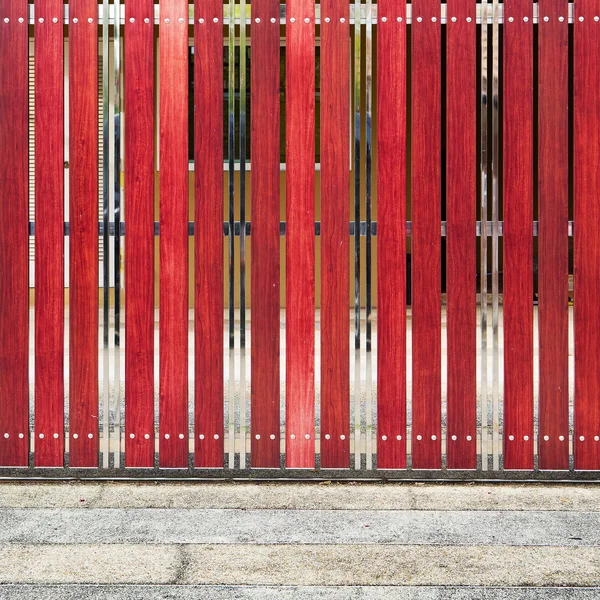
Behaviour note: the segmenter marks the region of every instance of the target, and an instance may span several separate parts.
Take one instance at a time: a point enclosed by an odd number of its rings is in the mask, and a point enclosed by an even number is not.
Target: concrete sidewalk
[[[150,484],[97,483],[7,484],[0,485],[0,600],[18,598],[212,599],[373,599],[456,600],[502,598],[544,599],[553,598],[600,599],[600,485],[430,484],[198,484],[172,483]]]

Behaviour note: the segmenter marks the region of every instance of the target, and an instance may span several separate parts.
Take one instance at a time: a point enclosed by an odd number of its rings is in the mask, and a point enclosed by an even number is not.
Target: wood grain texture
[[[186,0],[163,0],[160,9],[161,16],[159,29],[160,43],[160,207],[160,350],[159,401],[160,429],[159,463],[161,467],[184,468],[188,466],[188,232],[188,27],[188,6]]]
[[[195,172],[195,398],[195,466],[200,467],[222,467],[224,455],[223,434],[224,430],[223,409],[224,392],[223,375],[223,231],[223,59],[222,2],[215,0],[196,0],[194,77],[195,109],[195,164],[200,166]],[[204,23],[199,23],[197,18],[204,18]],[[220,22],[213,23],[217,16]]]
[[[124,79],[125,135],[125,191],[127,203],[127,225],[125,253],[125,272],[127,296],[127,308],[125,356],[126,379],[125,394],[125,459],[127,467],[154,467],[154,430],[154,108],[154,33],[152,0],[131,0],[127,6],[128,17],[125,22],[124,68],[127,75]],[[147,24],[143,19],[151,19]]]
[[[594,21],[594,16],[599,14],[600,4],[597,0],[579,0],[575,5],[574,48],[574,215],[575,222],[574,241],[575,398],[574,443],[575,468],[579,470],[600,470],[600,445],[593,437],[600,435],[600,404],[598,392],[600,388],[600,370],[597,365],[600,354],[600,313],[597,308],[600,295],[600,206],[598,199],[600,192],[600,174],[598,170],[598,157],[600,153],[600,105],[597,96],[600,85],[600,47],[598,43],[599,24]]]
[[[412,282],[413,286],[412,303],[413,378],[412,467],[419,469],[441,468],[441,224],[441,50],[440,5],[437,0],[416,0],[412,5],[412,211]],[[421,16],[422,22],[416,21]]]
[[[63,0],[39,0],[36,4],[37,23],[34,31],[35,51],[35,301],[35,465],[42,467],[61,467],[64,459],[64,205],[64,119],[63,22],[53,23],[52,19],[63,11]]]
[[[287,5],[286,88],[286,209],[287,213],[286,240],[286,461],[288,468],[310,468],[314,466],[314,397],[315,259],[314,224],[315,178],[314,174],[315,46],[314,0],[291,0]]]
[[[448,371],[447,394],[447,464],[449,469],[476,469],[476,444],[477,391],[476,386],[476,241],[474,223],[476,219],[477,148],[476,135],[477,114],[476,97],[476,53],[477,49],[475,1],[467,2],[453,1],[448,6],[446,49],[447,80],[446,87],[446,148],[447,256],[446,274],[447,288],[447,351]]]
[[[379,21],[377,41],[377,111],[378,125],[377,148],[377,188],[378,208],[377,257],[378,305],[377,309],[378,337],[377,466],[381,469],[401,469],[406,467],[406,229],[402,226],[406,221],[406,27],[406,0],[382,0],[378,6],[382,17],[387,17],[386,22]]]
[[[568,27],[567,20],[559,21],[559,17],[567,14],[568,6],[566,0],[541,0],[539,6],[541,17],[538,28],[538,176],[539,230],[538,237],[539,257],[538,261],[539,283],[539,357],[540,362],[538,451],[540,469],[569,469],[568,329],[568,259],[569,127],[568,108],[569,100]]]
[[[98,463],[98,338],[99,316],[98,289],[99,274],[98,251],[98,204],[99,200],[98,177],[98,9],[94,0],[71,0],[69,4],[71,23],[69,27],[69,117],[70,121],[69,182],[70,257],[69,310],[69,357],[70,379],[69,406],[69,464],[73,467],[96,467]]]
[[[532,232],[533,210],[533,25],[532,4],[527,0],[508,0],[505,4],[505,15],[514,17],[514,22],[508,22],[504,28],[503,147],[504,231],[504,424],[504,468],[509,469],[533,469],[533,237]]]
[[[28,307],[28,133],[28,50],[27,3],[23,0],[3,0],[0,4],[0,187],[1,195],[0,203],[0,466],[28,466],[28,334],[29,330]],[[25,19],[20,24],[18,18]]]
[[[253,467],[276,468],[280,466],[280,286],[280,236],[279,232],[280,212],[280,51],[279,2],[275,0],[255,0],[252,4],[253,16],[260,18],[260,23],[253,22],[251,40],[252,64],[261,66],[251,69],[251,203],[252,217],[251,254],[252,258],[251,273],[252,314],[251,323],[252,339],[251,348],[251,463]],[[275,18],[277,23],[271,23],[271,18]]]
[[[321,179],[321,411],[320,444],[321,466],[325,468],[349,468],[350,456],[350,395],[349,391],[350,371],[350,317],[348,304],[349,290],[349,246],[348,223],[350,219],[349,209],[349,168],[350,60],[349,5],[346,0],[325,0],[321,5],[322,14],[321,37],[321,129],[320,133]],[[329,23],[323,21],[327,16],[331,19]]]

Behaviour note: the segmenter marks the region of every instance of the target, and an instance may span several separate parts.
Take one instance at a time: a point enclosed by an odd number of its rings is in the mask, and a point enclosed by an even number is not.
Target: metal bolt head
[[[274,440],[275,439],[275,435],[273,434],[271,434],[270,437],[271,440]]]
[[[134,23],[135,22],[135,18],[132,17],[129,19],[130,23]]]
[[[184,23],[184,19],[183,18],[179,18],[178,20],[180,24]]]
[[[331,21],[330,17],[326,17],[325,20],[326,23],[329,23]]]
[[[291,17],[290,20],[291,23],[295,23],[296,19],[293,17]]]
[[[89,439],[92,439],[93,438],[93,434],[91,433],[89,433],[88,436]]]
[[[19,433],[19,436],[17,436],[21,439],[25,438],[24,437],[24,434],[23,433]]]
[[[559,16],[559,20],[560,22],[564,22],[564,16]]]
[[[549,441],[549,436],[547,435],[545,435],[544,438],[545,441]]]
[[[385,441],[387,440],[387,436],[386,435],[382,435],[381,438],[384,442]]]
[[[514,17],[510,17],[509,16],[508,21],[512,23],[513,21],[514,23]]]
[[[600,18],[599,16],[595,16],[594,19],[594,21],[598,22],[599,20],[600,22]]]
[[[59,434],[58,433],[54,433],[53,435],[54,439],[58,439],[59,438]]]
[[[168,24],[170,23],[170,20],[171,19],[168,18],[164,19],[164,21],[167,25]]]
[[[458,440],[457,439],[457,436],[456,435],[452,435],[451,439],[454,441]]]
[[[382,17],[382,22],[387,22],[387,17]]]
[[[296,437],[295,434],[291,434],[290,437],[293,441]]]
[[[305,439],[309,440],[310,439],[310,435],[308,434],[306,434],[305,437]]]
[[[4,18],[4,22],[7,23],[9,23],[9,18]]]
[[[529,436],[527,435],[525,435],[524,438],[525,441],[528,441],[529,440]]]
[[[402,436],[401,435],[397,435],[396,438],[398,441],[402,440]]]
[[[148,24],[149,22],[150,24],[150,19],[148,18],[144,18],[144,23]]]
[[[40,433],[39,436],[40,439],[44,439],[45,435],[42,433]]]
[[[421,435],[417,435],[417,438],[416,439],[420,441],[421,439],[422,441],[422,437]]]
[[[218,434],[214,434],[214,438],[215,440],[219,439],[219,435]]]
[[[417,22],[420,22],[418,23],[422,22],[422,17],[417,17]]]
[[[579,19],[580,22],[583,22],[584,21],[584,17],[582,16],[580,16]]]
[[[304,19],[305,23],[310,23],[310,18],[307,17]]]
[[[437,438],[437,436],[436,435],[432,435],[431,438],[431,439],[435,441]]]
[[[580,436],[579,440],[580,438],[580,442],[581,440],[582,442],[586,439],[585,438],[584,436]]]
[[[213,22],[216,23],[220,22],[219,21],[219,20],[216,16],[214,19],[213,17]]]
[[[564,439],[564,436],[560,435],[562,436],[559,436],[559,440],[562,441],[564,441],[565,437]]]
[[[549,21],[549,17],[547,16],[545,16],[543,20],[545,21],[543,22],[547,22]]]
[[[276,23],[276,18],[274,17],[273,16],[270,20],[271,23]]]
[[[451,19],[452,22],[456,22],[457,21],[457,17],[453,16]]]
[[[204,440],[205,438],[204,434],[200,434],[199,437],[200,440]]]
[[[524,18],[523,16],[523,21],[525,22],[529,22],[527,21],[529,20],[527,16],[525,16]]]
[[[78,22],[78,18],[73,18],[73,23],[77,24]]]
[[[150,435],[149,434],[145,434],[144,437],[146,440],[150,439]]]
[[[340,20],[341,23],[345,23],[346,19],[343,17],[341,17]]]
[[[170,434],[165,434],[164,438],[168,440],[169,438],[170,440]]]
[[[201,25],[202,24],[205,22],[204,18],[199,18],[198,21]]]
[[[91,23],[89,24],[93,23],[93,18],[89,17],[91,18],[88,18],[88,23]]]
[[[24,18],[20,17],[18,20],[19,23],[23,23],[24,22]]]
[[[180,433],[179,435],[179,439],[184,439],[184,434]]]
[[[40,18],[38,19],[39,23],[44,23],[44,18]]]
[[[510,435],[509,438],[510,441],[514,441],[514,435]]]
[[[599,436],[595,436],[594,439],[595,441],[599,441],[600,439],[600,437]]]
[[[258,16],[256,19],[255,17],[255,22],[258,23],[262,22],[261,21],[261,20]]]
[[[437,19],[435,16],[431,18],[432,23],[433,22],[436,22],[437,20]]]
[[[52,19],[53,23],[58,23],[59,21],[60,20],[56,17],[55,17]]]
[[[325,437],[325,439],[329,440],[331,438],[330,434],[326,434]]]
[[[470,23],[471,21],[472,23],[472,19],[471,17],[467,17],[466,20],[466,22]]]
[[[257,440],[260,440],[261,438],[260,434],[256,434],[255,437]]]
[[[467,441],[472,441],[472,436],[468,435],[469,436],[466,436]]]
[[[400,22],[398,23],[402,22],[402,17],[400,16],[398,16],[396,20],[398,21],[396,22]]]
[[[74,439],[78,439],[78,437],[79,437],[77,433],[74,433],[73,436]]]
[[[133,439],[135,438],[135,434],[133,433],[131,433],[129,437],[131,438],[129,439]]]
[[[340,434],[340,439],[343,440],[347,439],[346,438],[346,437],[343,433],[341,436]]]

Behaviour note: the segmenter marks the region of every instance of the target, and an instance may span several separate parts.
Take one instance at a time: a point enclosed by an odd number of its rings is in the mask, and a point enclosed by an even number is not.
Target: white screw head
[[[73,433],[73,438],[75,439],[79,439],[77,438],[79,437],[77,433],[75,433],[74,435]]]
[[[205,438],[204,434],[200,434],[199,437],[200,440],[204,440]]]
[[[199,18],[198,22],[201,24],[203,24],[205,22],[204,18]]]
[[[179,435],[179,439],[184,439],[184,434],[180,433]]]
[[[529,20],[527,16],[525,16],[524,18],[523,16],[523,21],[525,22],[529,22],[527,21]]]
[[[273,434],[271,434],[270,437],[271,440],[274,440],[275,439],[275,435]]]
[[[529,436],[525,435],[524,438],[525,441],[528,441],[529,440]]]
[[[457,16],[456,18],[455,16],[451,18],[452,23],[453,22],[456,22],[457,20]]]
[[[60,20],[56,17],[55,17],[52,19],[53,23],[58,23],[59,21]]]
[[[38,19],[39,23],[44,23],[44,18],[40,18]]]
[[[513,441],[514,439],[514,435],[510,435],[509,438],[510,441]]]
[[[40,439],[44,439],[45,435],[42,433],[40,433],[39,436]]]
[[[545,435],[544,438],[545,441],[548,441],[549,440],[549,436],[547,435]]]
[[[164,438],[168,440],[169,438],[170,440],[170,434],[165,434]]]
[[[131,438],[129,439],[133,439],[135,438],[135,434],[133,433],[131,433],[129,437]]]
[[[559,20],[560,22],[564,22],[564,16],[559,16]]]
[[[93,438],[93,434],[91,433],[89,433],[88,436],[89,439],[92,439]]]
[[[184,23],[184,19],[183,18],[179,18],[178,21],[180,24]]]
[[[273,16],[270,20],[271,23],[276,23],[276,18],[274,17]]]
[[[24,22],[24,18],[20,17],[18,20],[19,23],[23,23]]]
[[[326,434],[325,437],[325,439],[329,440],[331,438],[330,434]]]
[[[466,22],[470,23],[471,21],[472,23],[472,19],[471,17],[467,17],[466,20]]]
[[[397,22],[402,22],[402,17],[400,16],[397,17]]]
[[[472,441],[472,436],[469,435],[466,437],[467,441]]]
[[[290,20],[291,23],[295,23],[296,19],[293,17],[291,17]]]
[[[305,23],[309,23],[310,22],[310,18],[307,17],[304,19]]]
[[[559,436],[559,440],[562,441],[564,441],[565,437],[564,439],[564,436],[560,435],[562,436]]]
[[[387,22],[387,17],[382,17],[382,22]]]
[[[514,17],[510,17],[509,16],[508,21],[512,23],[513,21],[514,23]]]
[[[218,434],[214,434],[214,439],[217,439],[215,440],[219,439],[219,435]]]
[[[256,434],[255,437],[256,440],[260,440],[261,438],[260,434]]]
[[[545,21],[543,22],[547,22],[549,21],[549,17],[547,16],[545,16],[543,20]]]
[[[295,440],[296,438],[295,434],[291,434],[290,437],[290,439]]]
[[[4,18],[4,22],[7,23],[9,23],[9,18]]]
[[[580,438],[580,442],[581,440],[582,442],[586,439],[585,438],[584,436],[580,436],[579,440]]]
[[[130,23],[134,23],[135,22],[135,18],[132,17],[129,19]]]
[[[402,440],[402,436],[401,435],[397,435],[396,438],[398,441]]]
[[[148,24],[149,22],[150,24],[150,19],[148,18],[144,18],[144,23]]]
[[[341,23],[345,23],[346,19],[343,17],[341,17],[340,20]]]
[[[88,23],[91,23],[89,24],[93,23],[93,18],[89,17],[91,18],[88,18]]]
[[[437,19],[435,16],[431,18],[432,22],[436,22],[437,20]]]
[[[584,21],[584,17],[582,16],[580,16],[579,19],[580,22],[583,22]]]
[[[451,439],[454,441],[458,440],[457,439],[457,436],[456,435],[452,435]]]
[[[262,20],[258,17],[256,17],[255,20],[256,23],[260,23],[261,21]]]
[[[25,438],[24,437],[24,434],[23,433],[19,433],[19,436],[17,436],[21,439]],[[55,435],[57,435],[56,433]]]
[[[420,22],[418,23],[422,22],[422,17],[417,17],[417,22]]]
[[[214,19],[213,17],[213,22],[216,23],[220,22],[219,21],[219,20],[216,16]]]
[[[595,436],[594,439],[596,442],[600,440],[600,437],[599,436]]]
[[[387,436],[386,435],[382,435],[381,439],[384,441],[388,440],[387,439]]]
[[[437,438],[437,436],[436,435],[432,435],[431,438],[431,439],[435,441]]]
[[[168,18],[164,19],[164,21],[167,25],[168,24],[170,23],[170,20],[171,19]]]
[[[594,21],[598,22],[599,20],[600,22],[600,18],[599,16],[595,16],[594,19]]]
[[[149,434],[145,434],[144,437],[146,440],[150,439],[150,435]]]
[[[421,435],[417,435],[417,440],[420,440],[418,441],[422,440],[422,436]]]
[[[77,24],[78,22],[78,18],[73,18],[73,23]]]
[[[340,439],[343,440],[347,439],[346,438],[346,437],[343,433],[341,436],[340,434]]]
[[[59,434],[58,433],[54,433],[53,435],[54,439],[58,439],[59,438]]]
[[[305,439],[309,440],[310,439],[310,435],[308,434],[306,434],[305,437]]]

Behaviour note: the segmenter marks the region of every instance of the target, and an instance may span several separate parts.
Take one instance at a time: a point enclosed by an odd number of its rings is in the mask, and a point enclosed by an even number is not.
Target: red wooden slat
[[[377,43],[378,135],[377,139],[378,253],[378,397],[377,405],[378,417],[377,467],[381,469],[398,469],[406,467],[406,237],[404,224],[406,219],[406,0],[383,0],[379,4],[380,17]]]
[[[541,0],[539,5],[538,52],[539,85],[538,105],[539,249],[539,339],[540,371],[538,448],[540,469],[569,469],[568,346],[568,150],[569,146],[568,115],[568,26],[566,17],[568,6],[566,0]]]
[[[163,0],[160,6],[160,271],[160,382],[160,428],[159,463],[161,467],[184,468],[188,465],[188,294],[188,97],[188,6],[186,0]]]
[[[154,467],[154,230],[154,112],[153,55],[154,33],[152,0],[131,0],[128,4],[125,26],[124,68],[126,73],[125,82],[125,189],[127,201],[127,240],[125,252],[125,269],[128,316],[126,323],[126,375],[125,400],[126,405],[125,440],[125,460],[128,467]]]
[[[314,318],[315,296],[314,259],[314,161],[315,59],[314,44],[315,40],[314,5],[313,0],[292,0],[287,4],[286,89],[286,151],[287,155],[286,188],[287,221],[286,236],[286,438],[287,466],[294,468],[309,468],[314,466]]]
[[[446,183],[447,215],[447,342],[448,370],[447,397],[447,464],[450,469],[476,469],[476,260],[476,242],[474,224],[476,216],[476,33],[476,2],[449,2],[448,7],[446,59],[447,69]]]
[[[4,0],[0,6],[0,276],[0,466],[27,466],[28,462],[28,286],[28,54],[27,5],[24,0]]]
[[[509,469],[533,469],[533,238],[532,234],[533,204],[533,36],[532,3],[527,0],[508,0],[505,4],[504,51],[503,125],[504,129],[503,170],[504,197],[504,343],[505,382],[504,387],[504,468]]]
[[[598,299],[600,295],[600,218],[598,158],[600,154],[600,104],[597,97],[600,86],[600,46],[598,42],[600,26],[593,17],[600,14],[600,3],[596,0],[579,0],[575,5],[574,50],[574,205],[575,229],[574,233],[575,361],[575,393],[574,442],[575,468],[581,470],[600,470],[600,443],[593,438],[600,435],[600,406],[598,392],[600,388],[600,370],[597,365],[600,354],[600,313],[598,309]]]
[[[252,63],[261,67],[251,69],[251,178],[252,224],[251,247],[252,258],[251,281],[252,306],[251,379],[251,461],[253,467],[279,468],[280,464],[280,401],[279,364],[280,308],[279,259],[280,237],[279,232],[280,210],[280,71],[279,66],[280,52],[279,2],[275,0],[255,0],[252,4],[253,17],[261,19],[259,23],[253,21],[251,41]]]
[[[63,0],[39,0],[36,4],[37,24],[35,28],[35,187],[36,193],[35,224],[35,466],[59,467],[63,465],[64,449],[64,209],[63,203],[64,157],[63,26],[61,16],[63,9]],[[52,18],[59,18],[55,24]]]
[[[325,0],[321,5],[321,149],[321,406],[320,451],[322,468],[348,468],[350,447],[349,346],[349,246],[348,223],[350,218],[348,197],[349,189],[349,105],[350,93],[349,84],[350,62],[349,5],[346,0]]]
[[[71,0],[69,4],[71,23],[69,27],[69,68],[70,152],[69,218],[70,222],[69,349],[70,372],[69,413],[69,465],[76,467],[96,467],[98,462],[98,221],[98,80],[97,3],[93,0]]]
[[[195,164],[200,166],[195,171],[195,424],[195,466],[200,467],[222,467],[224,454],[223,435],[224,426],[223,411],[223,236],[222,228],[223,218],[223,39],[222,22],[223,6],[220,0],[196,0],[195,49],[194,65],[195,81]]]
[[[412,409],[413,413],[412,440],[413,468],[441,468],[441,239],[440,235],[441,207],[440,159],[441,155],[441,50],[440,5],[438,0],[416,0],[412,5],[412,224],[412,280],[413,284],[412,307],[413,386]]]

